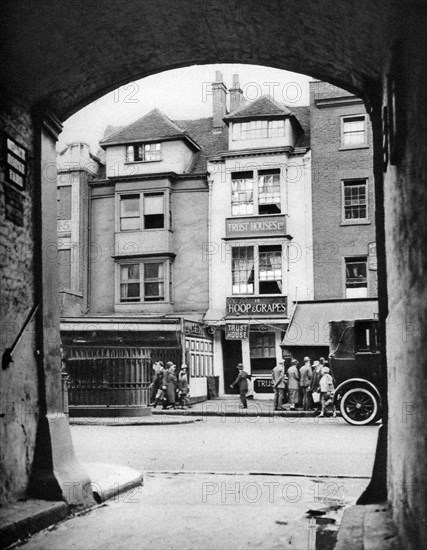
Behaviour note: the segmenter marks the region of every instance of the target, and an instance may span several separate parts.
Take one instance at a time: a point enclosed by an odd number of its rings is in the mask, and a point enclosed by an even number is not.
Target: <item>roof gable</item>
[[[189,137],[187,133],[160,111],[157,107],[136,121],[125,127],[111,134],[100,141],[100,146],[103,147],[114,144],[149,141],[162,141],[174,139],[184,139],[191,143],[196,150],[200,147]]]
[[[255,101],[236,110],[225,117],[224,120],[245,119],[268,117],[274,116],[275,117],[281,116],[282,117],[289,116],[293,113],[284,105],[282,105],[272,99],[268,96],[263,96]]]

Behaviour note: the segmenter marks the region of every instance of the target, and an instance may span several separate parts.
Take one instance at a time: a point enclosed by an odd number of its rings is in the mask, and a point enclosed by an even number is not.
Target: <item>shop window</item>
[[[133,195],[120,195],[120,230],[124,231],[131,230],[140,230],[140,197],[138,193]]]
[[[367,276],[367,263],[366,258],[350,258],[345,260],[346,276],[346,298],[360,298],[367,297],[368,293]]]
[[[120,266],[120,302],[135,302],[140,300],[140,268],[139,264],[131,264],[127,265]]]
[[[164,228],[164,193],[158,193],[154,194],[144,194],[144,229],[155,229]]]
[[[343,197],[344,203],[343,207],[344,213],[344,221],[348,221],[367,218],[367,179],[358,179],[356,180],[349,180],[343,181]]]
[[[127,145],[126,152],[126,162],[160,161],[162,158],[162,154],[161,143],[150,143],[146,144],[140,143],[135,144]]]
[[[249,338],[250,350],[251,368],[252,372],[266,371],[270,371],[276,364],[275,333],[273,332],[250,332]]]
[[[341,134],[341,142],[343,147],[363,146],[367,144],[367,130],[366,115],[358,115],[354,116],[348,116],[342,117]]]
[[[259,246],[259,294],[282,294],[282,259],[281,255],[282,249],[280,245],[274,246]]]
[[[234,247],[232,250],[232,294],[254,294],[254,247]]]
[[[254,212],[254,189],[253,172],[247,171],[249,172],[238,172],[232,173],[232,215],[237,216],[252,215]]]

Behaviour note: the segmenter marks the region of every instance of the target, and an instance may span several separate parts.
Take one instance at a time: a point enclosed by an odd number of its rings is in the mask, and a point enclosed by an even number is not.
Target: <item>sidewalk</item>
[[[291,410],[288,404],[284,406],[284,410],[278,411],[274,411],[274,404],[273,400],[256,399],[248,399],[248,409],[242,409],[240,399],[236,396],[232,395],[224,398],[219,398],[205,401],[193,404],[191,408],[185,409],[171,409],[163,410],[160,408],[152,408],[152,415],[160,416],[165,415],[194,416],[234,416],[239,415],[265,417],[275,416],[286,417],[316,417],[317,413],[313,411],[304,411],[301,409]]]
[[[76,516],[96,508],[100,504],[134,488],[143,485],[143,473],[130,468],[113,464],[93,463],[82,463],[89,475],[93,493],[93,497],[97,505],[77,512],[63,501],[55,502],[36,499],[21,500],[1,508],[0,531],[0,548],[7,548],[19,541],[24,541],[30,536],[75,515]]]
[[[173,411],[173,417],[171,414],[171,410],[162,411],[162,417],[145,416],[139,417],[74,417],[69,419],[70,425],[89,425],[112,426],[133,426],[137,425],[141,426],[156,425],[168,425],[189,424],[201,420],[196,418],[184,418],[182,416],[176,416],[175,413],[178,412],[182,413],[186,411]]]

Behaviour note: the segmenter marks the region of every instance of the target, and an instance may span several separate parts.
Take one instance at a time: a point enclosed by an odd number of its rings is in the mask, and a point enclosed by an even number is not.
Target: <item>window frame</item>
[[[146,231],[170,230],[171,216],[171,199],[170,192],[164,189],[160,190],[152,189],[148,190],[142,191],[122,191],[116,194],[116,231],[119,233],[124,233]],[[145,197],[152,195],[162,195],[163,214],[163,227],[146,228],[145,211]],[[134,197],[139,199],[139,227],[135,229],[122,229],[121,226],[122,215],[121,210],[121,204],[122,198],[129,198]]]
[[[341,180],[342,194],[342,223],[348,225],[355,225],[363,223],[369,223],[369,178],[365,177],[359,178],[346,178]],[[346,211],[345,199],[345,190],[353,185],[359,185],[355,182],[364,182],[365,188],[365,205],[366,214],[364,218],[345,218]],[[360,204],[355,206],[361,206]]]
[[[230,177],[230,203],[231,217],[235,218],[244,217],[265,216],[284,215],[282,176],[282,168],[263,169],[258,170],[236,171],[231,172]],[[233,190],[233,182],[241,180],[248,181],[252,180],[252,213],[233,213],[233,206],[236,205],[250,204],[249,202],[243,203],[233,201],[233,193],[238,192],[238,191]],[[260,179],[265,176],[278,176],[278,183],[279,203],[270,203],[260,204]],[[269,213],[260,213],[260,207],[265,206],[271,204],[278,204],[279,212]],[[248,174],[252,172],[252,178],[246,177],[234,177],[240,174]]]
[[[253,244],[245,246],[237,245],[231,246],[232,250],[231,255],[231,296],[256,296],[269,297],[282,296],[286,295],[284,292],[284,282],[285,280],[284,275],[285,271],[284,260],[284,247],[283,243],[272,242],[271,244]],[[281,285],[282,288],[280,293],[260,293],[260,283],[265,282],[260,280],[260,249],[269,247],[280,247],[281,249],[280,257]],[[233,276],[234,272],[233,267],[233,257],[235,249],[240,249],[243,248],[253,248],[253,293],[238,293],[234,292],[234,287]],[[275,281],[279,279],[272,279]]]
[[[162,142],[155,141],[151,142],[142,142],[130,143],[125,145],[125,164],[145,163],[150,162],[160,162],[164,159],[162,158],[163,153]],[[146,146],[155,146],[154,152],[159,151],[159,158],[146,158]],[[141,148],[143,158],[139,158],[135,160],[135,152],[137,148]],[[129,159],[129,148],[133,148],[132,160]]]
[[[347,257],[344,257],[344,293],[345,299],[362,298],[369,297],[369,287],[368,264],[368,260],[367,256],[356,256],[352,257],[351,256]],[[356,286],[348,286],[347,269],[348,264],[352,264],[352,263],[356,264],[357,263],[364,263],[365,267],[365,271],[366,275],[365,276],[366,286],[360,286],[359,288],[366,288],[366,296],[347,296],[347,290],[351,288],[357,288]]]
[[[140,305],[157,304],[164,304],[171,303],[170,287],[169,284],[170,273],[172,273],[172,261],[168,258],[161,257],[157,258],[143,259],[139,258],[122,260],[116,262],[116,282],[115,305],[132,305],[136,304]],[[146,285],[145,270],[145,264],[163,264],[163,299],[152,299],[146,300],[145,283]],[[121,279],[122,268],[131,265],[139,265],[139,298],[134,300],[122,300],[121,295],[122,277]]]
[[[349,114],[341,115],[340,120],[340,150],[344,150],[364,148],[369,147],[368,138],[368,133],[367,114],[363,113],[357,113],[353,114]],[[364,136],[363,142],[357,143],[345,143],[345,134],[351,132],[345,132],[345,124],[347,120],[354,119],[358,118],[363,118],[364,126],[363,132]]]
[[[286,131],[285,118],[273,119],[263,118],[261,119],[256,119],[237,122],[233,122],[232,133],[232,141],[249,141],[279,138],[285,137]],[[257,134],[262,134],[263,129],[262,124],[266,122],[265,135],[257,135]],[[273,123],[280,123],[284,123],[281,126]],[[250,136],[252,132],[254,135]],[[280,133],[280,128],[282,128]]]

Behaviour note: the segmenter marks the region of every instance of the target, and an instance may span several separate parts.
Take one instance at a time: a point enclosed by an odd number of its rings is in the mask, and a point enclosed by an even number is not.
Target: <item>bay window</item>
[[[119,266],[119,277],[120,295],[119,299],[120,303],[127,303],[131,302],[135,303],[146,302],[162,302],[166,301],[165,288],[167,288],[165,277],[167,261],[151,261],[141,261],[137,263],[127,263]]]
[[[165,193],[142,193],[124,194],[119,196],[119,225],[118,229],[121,231],[135,231],[153,229],[164,229],[168,220],[165,215]],[[168,218],[171,219],[171,213]]]

